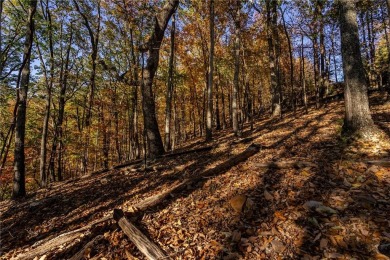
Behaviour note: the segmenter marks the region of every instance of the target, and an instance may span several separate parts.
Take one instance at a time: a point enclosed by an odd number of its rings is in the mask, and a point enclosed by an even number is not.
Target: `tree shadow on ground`
[[[380,232],[386,232],[390,226],[386,215],[390,210],[390,191],[386,188],[386,184],[383,180],[379,180],[368,167],[362,168],[353,176],[358,183],[347,184],[344,178],[350,171],[347,166],[344,174],[340,174],[340,167],[345,157],[344,145],[339,139],[338,134],[329,134],[325,140],[316,140],[316,135],[328,125],[318,126],[312,126],[310,121],[293,131],[294,135],[305,129],[310,131],[305,138],[298,138],[296,142],[284,144],[292,135],[282,138],[266,148],[280,148],[284,146],[285,153],[280,154],[279,157],[283,157],[298,148],[302,149],[302,144],[308,144],[303,148],[312,151],[311,160],[319,166],[311,169],[294,170],[296,176],[304,174],[309,176],[302,182],[295,183],[291,180],[287,180],[284,174],[285,170],[269,169],[259,175],[262,184],[254,189],[248,189],[243,192],[255,202],[252,216],[243,216],[231,226],[231,230],[239,230],[243,236],[241,240],[235,243],[230,253],[235,252],[248,256],[248,250],[247,241],[254,235],[245,233],[249,226],[261,231],[263,238],[260,242],[263,251],[256,255],[252,254],[250,258],[258,258],[276,259],[281,256],[285,258],[306,259],[330,258],[346,256],[361,259],[374,258],[377,253],[376,248],[380,240],[388,239]],[[341,193],[351,200],[344,205],[337,208],[338,214],[320,213],[314,210],[303,208],[306,201],[318,201],[331,208],[339,198]],[[291,227],[299,227],[301,235],[297,232],[295,237],[288,236],[283,224],[292,220]],[[273,195],[277,194],[282,199],[276,200],[267,200],[262,193],[266,190]],[[293,216],[284,216],[288,209],[293,211]],[[321,120],[321,116],[314,118],[317,122]],[[262,223],[260,227],[250,223]],[[281,185],[283,183],[289,183],[288,187]],[[355,167],[359,167],[359,161],[357,161]],[[224,244],[224,247],[229,248],[229,244]],[[221,251],[220,256],[227,254]],[[299,155],[303,152],[295,151]]]
[[[52,190],[42,190],[24,201],[15,202],[5,211],[1,213],[2,228],[1,232],[2,244],[2,252],[4,253],[20,247],[30,247],[39,240],[47,239],[77,228],[81,225],[101,216],[108,211],[120,206],[141,200],[181,179],[189,177],[205,170],[208,164],[228,157],[227,153],[222,150],[217,152],[208,151],[165,158],[154,162],[154,164],[167,165],[172,169],[164,172],[132,172],[126,167],[122,169],[81,178],[75,182],[65,181],[61,184],[56,184],[57,188]],[[200,146],[200,142],[192,145],[190,147]]]
[[[252,259],[266,258],[275,259],[283,255],[286,258],[301,258],[306,255],[323,256],[325,249],[319,244],[325,237],[331,245],[330,236],[342,231],[332,229],[338,226],[330,223],[346,223],[354,218],[373,223],[372,230],[380,230],[381,224],[377,217],[372,214],[387,212],[390,193],[381,200],[387,203],[374,204],[373,207],[356,199],[345,208],[339,211],[337,216],[319,215],[318,212],[305,210],[302,206],[308,200],[322,201],[326,205],[332,206],[330,199],[336,189],[345,192],[353,190],[367,197],[372,195],[371,186],[355,188],[347,187],[334,167],[344,155],[342,147],[338,147],[336,142],[338,135],[334,132],[325,135],[325,139],[316,138],[324,129],[335,124],[335,119],[324,121],[326,114],[335,113],[331,105],[311,118],[301,118],[291,120],[267,121],[257,126],[256,131],[246,133],[252,140],[263,145],[262,150],[251,158],[251,161],[263,161],[271,153],[273,158],[289,158],[292,153],[294,156],[306,157],[310,155],[310,160],[318,165],[313,169],[255,169],[260,184],[250,188],[231,187],[233,194],[246,194],[254,203],[249,213],[234,216],[230,209],[225,209],[229,216],[221,216],[212,220],[198,219],[208,229],[221,231],[225,229],[238,230],[242,233],[240,241],[232,241],[230,237],[220,241],[223,248],[217,250],[217,255],[222,258],[230,253],[238,253]],[[131,203],[135,203],[161,190],[175,181],[197,175],[231,160],[229,153],[236,149],[230,138],[222,136],[218,142],[224,141],[230,143],[223,149],[210,152],[203,152],[196,155],[183,155],[175,158],[166,158],[160,162],[165,165],[169,165],[172,169],[162,173],[129,172],[126,167],[96,176],[91,176],[75,183],[65,183],[60,187],[62,191],[57,193],[48,191],[44,201],[41,204],[39,198],[39,192],[34,198],[39,199],[35,201],[32,198],[19,205],[11,207],[1,215],[3,227],[1,233],[3,251],[9,251],[18,247],[32,246],[37,240],[52,237],[83,225],[83,222],[87,222],[100,216],[105,211]],[[236,172],[241,173],[246,169],[240,169],[240,166],[231,167],[211,176],[204,176],[184,189],[174,193],[160,204],[145,211],[135,222],[142,225],[141,217],[160,216],[174,205],[204,189],[215,193],[223,184],[208,185],[227,172]],[[347,253],[355,257],[359,252],[362,256],[372,256],[366,241],[358,241],[350,236],[344,242],[337,242],[332,247],[337,252]],[[248,251],[247,241],[254,236],[261,250],[256,253]],[[273,139],[262,138],[277,129],[285,129],[279,136],[273,136]],[[297,231],[298,237],[288,237],[289,230],[284,229],[287,224]],[[215,207],[223,207],[226,203],[225,197],[214,202]],[[205,193],[198,196],[196,203],[202,203],[209,195]],[[264,192],[266,191],[273,195],[273,199],[265,199]],[[298,127],[294,127],[297,119],[302,119],[304,123]],[[378,181],[374,176],[370,179],[374,183]],[[143,228],[146,234],[151,227]],[[292,216],[282,215],[292,211]],[[286,177],[288,172],[293,180]],[[302,181],[294,182],[295,178]],[[178,166],[186,165],[175,169]]]

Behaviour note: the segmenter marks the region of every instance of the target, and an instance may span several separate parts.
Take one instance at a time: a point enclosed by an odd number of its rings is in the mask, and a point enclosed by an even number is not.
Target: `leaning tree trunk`
[[[25,185],[25,156],[24,152],[25,134],[26,113],[27,97],[30,72],[30,60],[34,34],[34,15],[36,11],[37,0],[28,1],[29,5],[28,14],[26,34],[24,48],[23,62],[20,71],[20,81],[18,85],[18,104],[16,116],[15,135],[14,162],[14,171],[13,192],[12,197],[15,198],[26,196]]]
[[[143,107],[144,124],[146,132],[146,136],[149,142],[149,154],[151,157],[155,157],[164,153],[164,148],[157,121],[152,86],[154,77],[158,67],[159,59],[159,52],[164,35],[164,32],[170,19],[179,3],[179,0],[168,0],[161,10],[159,14],[156,14],[153,31],[149,40],[147,43],[147,48],[148,56],[147,63],[142,75],[143,78],[142,83]]]
[[[344,93],[345,103],[345,114],[343,132],[348,135],[357,134],[363,137],[371,137],[372,133],[376,131],[373,121],[370,114],[369,104],[367,92],[367,82],[365,76],[361,55],[359,42],[358,27],[356,17],[356,8],[354,0],[339,0],[340,12],[339,18],[341,35],[341,46],[343,66],[345,81],[345,89]]]

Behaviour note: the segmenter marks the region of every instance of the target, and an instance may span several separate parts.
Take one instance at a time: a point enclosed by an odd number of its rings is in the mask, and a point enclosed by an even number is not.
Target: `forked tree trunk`
[[[356,8],[354,0],[338,0],[340,13],[339,19],[341,35],[341,46],[345,84],[344,99],[345,97],[345,114],[343,130],[344,134],[358,134],[363,137],[370,137],[376,129],[370,114],[369,104],[367,92],[367,82],[365,76],[361,55],[359,42],[358,27],[356,17]]]
[[[157,15],[156,13],[153,31],[147,45],[148,58],[146,66],[143,71],[142,78],[143,76],[142,84],[143,106],[144,125],[145,127],[146,136],[149,142],[149,154],[151,157],[155,157],[164,153],[164,148],[158,126],[152,87],[154,77],[158,67],[159,59],[159,52],[166,28],[169,20],[179,3],[179,0],[170,0],[165,3],[161,10]]]
[[[30,60],[34,34],[34,15],[36,11],[37,0],[32,0],[27,2],[29,6],[28,11],[26,34],[24,46],[23,62],[19,72],[20,78],[18,86],[18,101],[15,125],[15,137],[14,160],[14,170],[13,191],[12,198],[24,197],[26,195],[25,186],[25,156],[24,152],[25,136],[26,113],[27,97],[30,74]]]

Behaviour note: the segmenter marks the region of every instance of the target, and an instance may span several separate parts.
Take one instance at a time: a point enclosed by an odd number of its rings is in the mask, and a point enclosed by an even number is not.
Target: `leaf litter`
[[[310,110],[307,115],[299,110],[297,115],[287,114],[282,120],[258,119],[253,131],[244,128],[244,135],[263,147],[258,153],[221,174],[209,176],[179,192],[172,192],[171,196],[162,203],[130,218],[150,239],[156,243],[173,259],[387,259],[386,247],[390,242],[390,181],[390,167],[367,164],[367,159],[380,160],[388,158],[389,146],[385,143],[376,145],[370,152],[368,143],[364,145],[364,151],[348,146],[339,138],[340,130],[339,120],[343,115],[342,103],[334,102],[319,110]],[[133,205],[170,188],[178,180],[198,176],[201,172],[219,165],[248,147],[247,143],[238,141],[226,131],[221,131],[216,134],[213,151],[188,154],[148,163],[163,167],[147,172],[126,167],[105,173],[54,184],[50,188],[39,190],[21,202],[6,201],[0,202],[1,218],[1,259],[8,259],[30,250],[41,240],[54,238],[66,232],[82,227],[103,216],[111,214],[115,207],[131,213]],[[107,226],[97,226],[77,238],[70,247],[66,244],[43,255],[39,259],[69,258],[91,239],[91,234],[100,233],[104,236],[85,252],[84,259],[145,259],[113,221]],[[301,168],[258,168],[259,162],[309,161],[316,166]],[[388,105],[375,105],[372,113],[382,113],[390,110]],[[195,140],[189,146],[200,147],[204,143]]]

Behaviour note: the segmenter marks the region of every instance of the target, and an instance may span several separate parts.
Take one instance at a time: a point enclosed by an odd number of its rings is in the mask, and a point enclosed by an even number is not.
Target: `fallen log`
[[[151,241],[133,224],[126,218],[122,210],[118,209],[114,209],[113,217],[117,221],[119,226],[123,231],[140,251],[142,253],[149,259],[154,260],[168,258],[165,254],[155,243]]]
[[[34,259],[35,257],[39,257],[44,255],[51,251],[52,251],[62,246],[71,242],[76,239],[80,236],[82,232],[87,231],[95,225],[102,223],[107,222],[112,219],[112,216],[106,216],[102,218],[97,220],[96,220],[85,226],[81,228],[64,233],[54,238],[50,238],[39,241],[32,246],[32,249],[24,253],[17,255],[14,259]]]
[[[90,241],[79,251],[72,257],[68,260],[81,260],[85,255],[88,249],[92,247],[95,243],[103,238],[103,235],[98,235]]]
[[[59,247],[67,244],[78,238],[81,235],[78,233],[73,233],[75,232],[72,233],[65,236],[58,237],[48,241],[37,247],[25,253],[20,254],[13,258],[11,259],[34,259],[38,257],[42,256],[58,248]]]
[[[184,180],[176,182],[170,189],[148,198],[133,206],[135,213],[145,210],[158,204],[172,194],[182,191],[192,184],[196,183],[206,177],[216,175],[225,172],[234,166],[246,160],[255,154],[260,150],[260,146],[256,144],[251,144],[245,151],[220,164],[213,168],[205,171],[196,177],[188,178]],[[54,238],[50,237],[39,241],[33,245],[31,250],[25,253],[18,255],[15,259],[34,259],[35,257],[39,257],[58,248],[63,245],[69,243],[80,236],[82,232],[90,230],[95,225],[102,223],[109,223],[113,216],[105,216],[105,217],[98,219],[83,227],[75,230],[64,233]]]
[[[157,205],[171,194],[174,192],[179,190],[186,186],[189,182],[189,180],[183,180],[185,181],[178,182],[175,184],[170,188],[156,195],[147,198],[133,206],[132,207],[132,212],[136,212],[143,211],[147,209]]]
[[[255,167],[261,168],[265,168],[282,169],[289,168],[293,167],[298,169],[308,167],[316,167],[317,165],[313,163],[304,161],[280,161],[278,162],[257,163],[253,165],[257,166]]]

